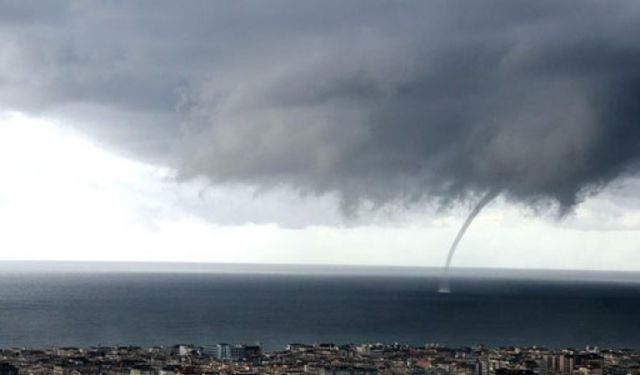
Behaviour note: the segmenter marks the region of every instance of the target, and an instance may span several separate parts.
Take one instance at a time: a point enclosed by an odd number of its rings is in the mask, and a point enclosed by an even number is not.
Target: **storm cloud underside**
[[[240,183],[264,189],[285,185],[305,194],[337,194],[345,212],[354,212],[362,202],[380,205],[434,200],[447,206],[499,190],[508,199],[526,204],[554,202],[564,211],[618,177],[637,174],[640,141],[640,8],[637,2],[554,1],[412,2],[373,1],[271,2],[112,2],[108,3],[52,2],[49,11],[40,3],[0,2],[0,104],[5,108],[60,117],[114,149],[175,168],[180,179],[205,176],[214,183]]]

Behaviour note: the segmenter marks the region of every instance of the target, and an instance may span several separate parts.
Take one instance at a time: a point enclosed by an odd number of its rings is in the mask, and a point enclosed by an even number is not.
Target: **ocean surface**
[[[0,274],[0,347],[88,346],[117,344],[151,346],[184,343],[199,344],[260,342],[267,350],[277,350],[292,342],[331,342],[336,343],[397,342],[413,344],[438,343],[445,345],[541,345],[551,347],[581,347],[588,344],[612,347],[640,347],[640,283],[624,281],[589,281],[473,278],[473,276],[452,280],[450,294],[437,294],[438,282],[436,277],[336,273],[332,274],[241,273],[99,272],[79,272],[13,271]]]

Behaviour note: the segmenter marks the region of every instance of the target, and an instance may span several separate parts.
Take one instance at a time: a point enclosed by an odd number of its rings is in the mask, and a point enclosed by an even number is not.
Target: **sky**
[[[453,259],[453,267],[494,267],[640,271],[640,193],[640,48],[634,36],[640,31],[640,8],[636,2],[559,1],[549,2],[486,1],[481,4],[450,1],[230,2],[48,2],[0,1],[0,226],[0,260],[59,260],[217,262],[419,266],[443,266],[452,240],[474,205],[487,193],[497,194],[472,224]]]

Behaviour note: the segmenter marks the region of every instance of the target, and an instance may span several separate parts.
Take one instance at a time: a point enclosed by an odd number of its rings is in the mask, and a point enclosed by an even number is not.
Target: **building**
[[[157,375],[158,373],[154,368],[148,365],[136,365],[131,369],[130,374],[131,375]]]
[[[178,350],[178,354],[181,356],[186,356],[192,353],[192,349],[190,346],[186,345],[179,345]]]
[[[327,366],[322,368],[319,375],[377,375],[377,369],[373,368],[362,367],[354,366]]]
[[[231,345],[226,343],[221,343],[213,346],[212,350],[210,350],[215,358],[219,359],[220,360],[229,360],[232,358],[231,351]]]
[[[236,360],[247,357],[246,356],[245,345],[239,344],[231,346],[230,351],[230,355],[231,359]]]

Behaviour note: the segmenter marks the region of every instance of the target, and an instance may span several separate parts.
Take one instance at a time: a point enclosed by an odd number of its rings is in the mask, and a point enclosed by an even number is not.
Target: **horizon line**
[[[4,273],[127,273],[171,273],[180,274],[184,273],[203,274],[256,274],[330,276],[422,277],[427,278],[439,277],[445,267],[425,266],[380,265],[324,264],[292,263],[252,263],[168,261],[128,261],[106,260],[0,260],[0,270]],[[567,281],[640,282],[640,271],[626,270],[601,270],[506,267],[479,267],[457,266],[450,269],[450,276],[454,278],[509,279],[530,279],[534,280]]]

